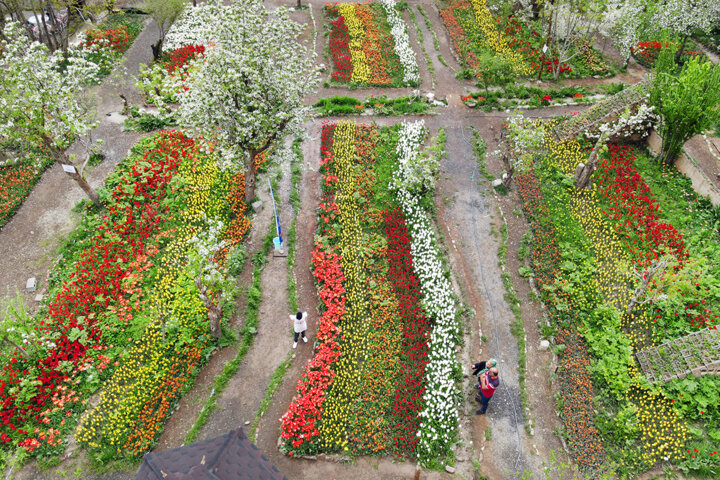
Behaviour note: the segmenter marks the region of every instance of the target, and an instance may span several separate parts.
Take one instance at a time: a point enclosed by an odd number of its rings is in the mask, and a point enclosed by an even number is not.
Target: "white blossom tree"
[[[68,166],[64,169],[79,185],[97,206],[101,206],[97,194],[82,176],[82,170],[73,165],[65,150],[75,139],[86,136],[95,125],[94,116],[83,96],[84,87],[93,79],[98,79],[99,67],[80,55],[70,55],[65,59],[60,51],[50,53],[45,45],[28,39],[19,23],[14,22],[6,25],[4,32],[5,39],[0,44],[0,72],[0,145],[16,145],[35,140],[41,142],[57,162]],[[11,157],[8,161],[32,161],[23,149],[10,151]]]
[[[596,30],[604,8],[604,4],[597,0],[553,0],[545,4],[543,14],[547,22],[547,37],[546,42],[550,58],[557,60],[557,64],[553,62],[551,66],[554,79],[558,80],[562,65],[570,60],[581,52],[575,46],[581,41],[588,38]],[[542,72],[540,68],[539,79]]]
[[[677,59],[682,55],[688,38],[697,30],[709,32],[720,17],[720,1],[716,0],[665,0],[656,2],[652,23],[659,29],[668,29],[682,37],[682,42],[676,55]]]
[[[237,0],[225,7],[216,2],[207,7],[194,8],[183,18],[188,20],[193,38],[208,38],[209,42],[203,58],[197,58],[188,78],[176,77],[179,106],[177,113],[180,124],[195,129],[209,140],[216,143],[223,167],[246,167],[246,201],[254,197],[255,156],[263,152],[285,131],[297,126],[310,116],[311,109],[303,104],[303,100],[318,84],[318,71],[313,65],[313,57],[307,49],[295,40],[304,28],[291,20],[283,7],[269,13],[262,4],[254,0]],[[192,12],[196,9],[206,18],[207,23],[201,24],[194,19]],[[208,16],[203,10],[220,9],[223,14]],[[178,31],[172,35],[177,37],[185,26],[176,24]]]
[[[627,0],[619,9],[611,27],[608,32],[612,38],[616,47],[624,59],[624,66],[627,66],[631,56],[632,50],[637,44],[648,18],[648,7],[647,0]]]

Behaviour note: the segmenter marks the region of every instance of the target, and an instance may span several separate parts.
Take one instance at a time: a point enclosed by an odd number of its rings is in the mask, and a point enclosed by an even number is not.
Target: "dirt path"
[[[698,165],[714,185],[720,189],[720,138],[709,136],[705,139],[700,135],[696,135],[683,146],[686,152],[696,160]]]

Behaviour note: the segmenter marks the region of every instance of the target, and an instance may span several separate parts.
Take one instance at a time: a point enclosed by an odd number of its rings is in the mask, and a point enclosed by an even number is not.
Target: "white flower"
[[[414,52],[411,47],[405,24],[396,8],[395,0],[381,0],[386,11],[388,22],[391,28],[391,34],[394,40],[395,46],[395,51],[399,58],[404,70],[404,81],[408,84],[415,84],[419,83],[419,78],[417,60]]]
[[[411,248],[415,272],[419,279],[426,313],[435,323],[428,344],[428,362],[426,366],[426,390],[423,400],[423,407],[419,415],[421,419],[417,452],[420,462],[424,464],[447,453],[455,436],[459,421],[455,399],[459,394],[451,376],[456,362],[455,355],[457,323],[451,284],[444,271],[430,217],[419,204],[419,198],[405,188],[408,175],[413,175],[412,166],[419,156],[419,148],[425,133],[424,122],[419,122],[403,124],[397,146],[398,167],[394,174],[392,187],[402,207],[411,237]]]

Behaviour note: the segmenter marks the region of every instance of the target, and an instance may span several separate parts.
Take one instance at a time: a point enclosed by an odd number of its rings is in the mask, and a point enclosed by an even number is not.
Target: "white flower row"
[[[395,51],[399,58],[404,70],[404,81],[408,84],[419,84],[418,66],[415,54],[411,47],[405,24],[398,11],[394,0],[381,0],[386,11],[388,22],[391,28],[391,34],[394,40],[395,46]]]
[[[402,207],[410,234],[414,269],[420,281],[426,312],[435,323],[430,337],[426,370],[427,388],[423,399],[417,456],[422,465],[447,454],[454,439],[459,422],[456,400],[459,393],[453,380],[453,371],[457,362],[455,356],[457,324],[452,287],[441,262],[431,218],[419,203],[420,198],[403,187],[406,174],[411,174],[410,167],[419,157],[419,149],[425,130],[423,121],[413,123],[403,124],[397,146],[398,168],[394,173],[393,189]]]

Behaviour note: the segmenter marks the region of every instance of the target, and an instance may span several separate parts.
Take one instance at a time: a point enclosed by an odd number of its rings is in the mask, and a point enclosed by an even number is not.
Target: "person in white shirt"
[[[298,312],[294,315],[290,315],[290,318],[293,323],[294,327],[294,338],[293,349],[297,348],[298,340],[300,335],[302,336],[303,342],[307,343],[307,339],[306,334],[307,325],[306,320],[308,316],[307,312]]]

